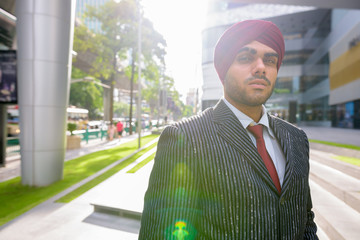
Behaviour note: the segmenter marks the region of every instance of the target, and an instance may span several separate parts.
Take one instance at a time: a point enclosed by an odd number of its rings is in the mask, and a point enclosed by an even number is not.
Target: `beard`
[[[224,85],[224,90],[225,96],[229,97],[232,101],[240,105],[244,105],[253,107],[263,105],[270,97],[272,95],[275,84],[271,85],[270,81],[267,78],[263,77],[253,77],[246,79],[243,84],[245,87],[238,86],[234,81],[229,81],[225,80]],[[261,89],[254,89],[250,91],[250,90],[246,88],[247,84],[255,78],[260,78],[264,79],[268,83],[271,88]]]

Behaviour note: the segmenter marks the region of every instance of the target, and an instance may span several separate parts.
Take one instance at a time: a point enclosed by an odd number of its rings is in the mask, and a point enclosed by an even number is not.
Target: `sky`
[[[156,30],[164,37],[167,43],[167,54],[165,58],[166,68],[166,74],[174,78],[176,90],[182,95],[182,99],[184,102],[189,88],[201,88],[202,81],[201,62],[201,34],[205,21],[205,17],[207,6],[207,0],[141,0],[144,11],[144,16],[152,21]]]

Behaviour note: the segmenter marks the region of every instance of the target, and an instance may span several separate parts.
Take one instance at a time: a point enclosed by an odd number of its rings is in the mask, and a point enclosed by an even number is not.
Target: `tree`
[[[101,30],[84,37],[86,33],[84,26],[75,32],[75,37],[79,37],[79,41],[74,41],[74,47],[75,51],[79,50],[91,53],[95,56],[90,70],[91,74],[105,83],[111,86],[110,91],[110,113],[109,120],[112,121],[113,109],[113,92],[115,80],[115,74],[120,71],[125,71],[131,82],[131,103],[129,112],[130,122],[132,118],[132,108],[133,86],[136,74],[137,45],[138,21],[138,6],[134,0],[123,0],[119,2],[109,1],[97,8],[89,6],[84,16],[90,19],[96,20],[101,23]],[[148,63],[156,61],[163,65],[164,63],[165,48],[166,44],[162,36],[154,30],[152,24],[149,20],[144,18],[142,22],[142,54],[146,68]],[[126,65],[130,62],[130,66]]]
[[[82,108],[89,109],[89,119],[97,119],[102,109],[102,95],[103,89],[101,86],[97,85],[93,82],[75,82],[77,83],[72,83],[70,89],[70,93],[69,104]],[[78,69],[73,67],[72,70],[72,79],[84,78],[87,75]],[[93,80],[96,82],[101,82],[98,80]]]
[[[142,39],[141,44],[143,62],[142,62],[145,66],[145,73],[153,72],[154,73],[159,71],[159,68],[164,68],[165,64],[164,61],[165,49],[166,43],[162,35],[159,34],[153,27],[152,23],[147,19],[143,17],[141,28]],[[139,79],[135,70],[136,66],[136,60],[137,42],[134,40],[131,44],[131,64],[128,70],[124,72],[129,76],[131,81],[130,98],[130,104],[129,115],[130,125],[132,122],[133,104],[133,90],[135,75],[137,80]],[[149,82],[153,81],[155,85],[158,80],[159,82],[159,75],[153,74],[148,76],[147,81]],[[130,134],[132,134],[132,129],[130,129]],[[135,35],[132,39],[136,39]],[[147,93],[146,97],[150,97]],[[147,69],[151,69],[150,71]],[[138,26],[135,27],[138,28]]]
[[[153,62],[148,64],[147,68],[144,69],[143,74],[146,80],[146,86],[142,91],[142,96],[145,101],[149,104],[150,110],[150,115],[153,116],[157,115],[159,110],[159,108],[160,82],[161,76],[160,71],[160,67]]]
[[[194,115],[193,108],[193,106],[188,105],[184,105],[182,113],[183,118],[184,117],[189,117],[193,115]]]
[[[114,104],[114,115],[117,117],[128,117],[128,114],[129,104],[126,103],[116,102]]]

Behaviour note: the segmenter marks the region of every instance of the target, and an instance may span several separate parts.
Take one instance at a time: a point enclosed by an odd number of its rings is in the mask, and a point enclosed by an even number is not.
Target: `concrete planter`
[[[69,135],[71,136],[67,136],[67,149],[76,149],[81,148],[81,136],[73,135]]]

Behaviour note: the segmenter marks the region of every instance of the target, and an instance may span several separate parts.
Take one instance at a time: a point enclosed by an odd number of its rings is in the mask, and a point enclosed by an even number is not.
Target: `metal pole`
[[[142,125],[141,120],[141,19],[142,21],[141,9],[140,0],[138,0],[138,12],[139,16],[138,27],[138,95],[137,114],[137,123],[138,131],[138,148],[141,148],[141,129]]]
[[[0,167],[5,167],[6,161],[6,155],[7,137],[7,106],[3,104],[1,104],[0,107],[0,127],[1,131],[0,142]]]

